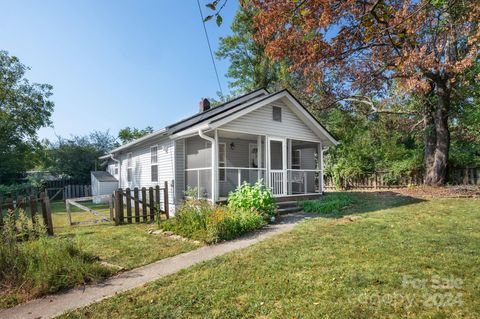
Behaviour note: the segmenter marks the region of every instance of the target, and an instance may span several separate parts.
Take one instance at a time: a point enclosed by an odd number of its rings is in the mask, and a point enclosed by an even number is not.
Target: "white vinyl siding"
[[[128,161],[126,153],[119,155],[115,155],[115,158],[118,158],[122,160],[121,171],[121,188],[147,187],[159,185],[163,187],[165,181],[168,181],[169,191],[169,201],[172,206],[175,202],[174,193],[172,186],[175,187],[174,177],[175,179],[174,166],[175,155],[174,142],[169,139],[164,139],[162,140],[153,142],[149,144],[134,147],[130,152],[132,153],[131,162],[131,182],[127,182]],[[158,181],[156,182],[151,180],[151,146],[154,146],[158,144],[157,159]]]
[[[301,120],[296,115],[288,106],[281,101],[276,101],[271,104],[266,105],[243,116],[221,126],[220,129],[228,130],[252,134],[256,134],[290,138],[291,139],[310,141],[318,141],[319,137]],[[272,106],[282,107],[281,122],[274,121],[272,115]]]
[[[177,203],[181,202],[184,196],[185,186],[185,139],[175,140],[175,195],[175,199]]]

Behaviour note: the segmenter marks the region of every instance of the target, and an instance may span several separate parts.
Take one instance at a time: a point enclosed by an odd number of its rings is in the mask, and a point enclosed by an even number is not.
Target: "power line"
[[[220,81],[216,65],[211,46],[209,39],[207,30],[206,28],[204,19],[199,0],[197,0],[197,3],[200,15],[204,30],[205,35],[209,50],[212,62],[216,76],[217,82],[221,93],[223,96],[223,92]]]

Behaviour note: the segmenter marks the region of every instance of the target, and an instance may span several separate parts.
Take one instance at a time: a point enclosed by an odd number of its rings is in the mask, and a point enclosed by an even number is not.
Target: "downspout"
[[[215,139],[208,136],[204,134],[204,133],[200,128],[198,131],[198,135],[202,138],[210,142],[212,147],[211,155],[212,159],[212,183],[211,187],[212,191],[212,202],[215,203],[216,199],[216,186],[216,180],[215,167],[216,141]]]
[[[110,158],[115,162],[119,164],[119,188],[121,188],[121,161],[115,158],[114,158],[113,154],[109,154]]]

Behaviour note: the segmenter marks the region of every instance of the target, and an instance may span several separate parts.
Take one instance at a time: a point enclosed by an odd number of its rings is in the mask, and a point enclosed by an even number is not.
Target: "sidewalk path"
[[[51,318],[62,314],[67,311],[86,306],[124,291],[134,288],[189,267],[197,263],[209,260],[232,251],[244,248],[270,237],[291,230],[300,220],[315,216],[300,212],[292,214],[281,216],[278,223],[269,225],[263,229],[238,239],[215,245],[201,247],[196,250],[170,257],[114,276],[101,283],[73,289],[65,293],[47,296],[4,310],[0,310],[0,318],[11,319],[19,318],[28,319]]]

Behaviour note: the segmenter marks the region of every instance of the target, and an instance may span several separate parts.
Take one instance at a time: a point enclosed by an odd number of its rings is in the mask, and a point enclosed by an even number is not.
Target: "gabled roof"
[[[319,132],[326,137],[327,141],[333,145],[339,144],[338,142],[318,121],[289,91],[285,89],[274,93],[270,93],[264,89],[258,89],[203,112],[196,114],[136,140],[121,146],[111,151],[110,154],[116,153],[156,137],[173,135],[178,136],[184,135],[191,131],[197,130],[205,125],[207,129],[215,128],[224,123],[234,118],[259,107],[276,99],[286,97],[297,111],[297,115],[307,122],[310,127],[315,131]],[[110,157],[108,155],[100,157],[104,159]]]

